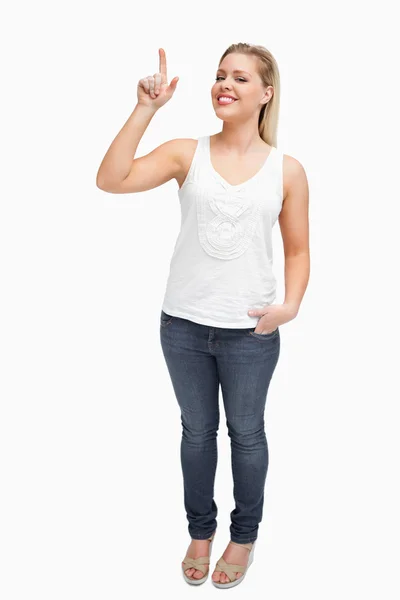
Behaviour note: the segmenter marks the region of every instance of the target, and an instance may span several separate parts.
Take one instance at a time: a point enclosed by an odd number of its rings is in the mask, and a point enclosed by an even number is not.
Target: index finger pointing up
[[[161,82],[167,84],[167,71],[166,60],[166,56],[165,52],[163,48],[159,48],[159,71],[161,75]]]

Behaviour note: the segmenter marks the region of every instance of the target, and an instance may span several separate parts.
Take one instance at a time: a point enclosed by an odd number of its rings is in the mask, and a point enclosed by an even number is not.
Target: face
[[[257,70],[258,60],[256,56],[237,53],[231,53],[224,58],[216,72],[216,80],[211,90],[212,100],[213,106],[217,116],[224,120],[233,122],[239,118],[248,117],[254,114],[258,115],[262,107],[271,98],[273,91],[272,86],[264,87]],[[218,100],[218,96],[222,96],[222,100]],[[228,97],[235,98],[229,101]]]

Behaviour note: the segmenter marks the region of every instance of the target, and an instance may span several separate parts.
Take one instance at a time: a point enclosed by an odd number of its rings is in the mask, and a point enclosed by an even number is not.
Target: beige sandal
[[[212,580],[213,586],[220,588],[228,588],[236,586],[243,580],[248,569],[253,562],[255,543],[256,545],[256,539],[254,542],[245,544],[237,544],[236,542],[230,541],[230,543],[236,545],[247,548],[249,550],[249,554],[247,566],[238,565],[226,562],[222,556],[219,560],[214,570],[218,572],[222,572],[226,574],[230,581],[226,583],[216,582]],[[237,571],[244,574],[238,578],[236,578]]]
[[[207,579],[209,574],[209,569],[210,559],[215,532],[214,532],[210,538],[207,539],[210,541],[209,550],[209,555],[207,556],[196,558],[196,559],[189,557],[186,555],[183,561],[182,571],[185,581],[190,584],[196,585],[204,583]],[[192,577],[188,577],[185,573],[186,569],[194,568],[201,571],[204,575],[204,577],[197,579]]]

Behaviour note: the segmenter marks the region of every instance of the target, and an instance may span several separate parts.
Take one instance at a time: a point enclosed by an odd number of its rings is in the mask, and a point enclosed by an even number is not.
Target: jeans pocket
[[[162,310],[161,309],[160,322],[160,326],[163,327],[167,327],[172,322],[174,317],[166,313]]]
[[[270,339],[276,336],[279,332],[279,328],[278,326],[275,330],[267,334],[257,333],[253,330],[251,330],[249,331],[249,335],[256,338],[257,339]]]

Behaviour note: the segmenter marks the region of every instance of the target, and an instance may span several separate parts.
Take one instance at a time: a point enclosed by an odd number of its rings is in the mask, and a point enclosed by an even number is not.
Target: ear
[[[269,86],[266,91],[264,95],[261,100],[262,104],[265,104],[270,101],[273,95],[273,90],[272,86]]]

